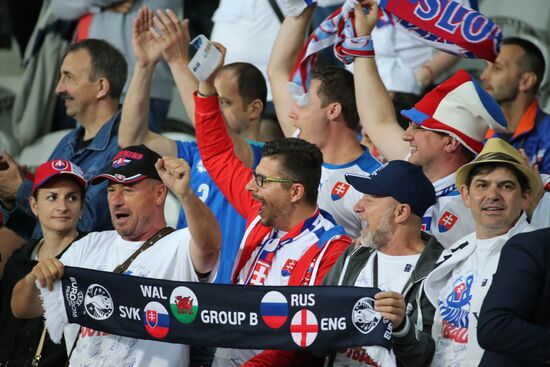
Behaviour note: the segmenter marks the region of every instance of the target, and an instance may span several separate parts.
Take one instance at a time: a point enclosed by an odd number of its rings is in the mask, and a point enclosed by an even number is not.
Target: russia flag
[[[157,302],[149,302],[144,309],[144,322],[145,328],[148,333],[155,338],[160,339],[164,338],[169,332],[170,320],[168,312],[164,306]]]
[[[262,319],[267,326],[271,328],[275,329],[279,328],[284,325],[287,320],[288,316],[288,304],[286,299],[282,293],[275,291],[270,291],[263,297],[261,303],[260,307],[260,311]]]

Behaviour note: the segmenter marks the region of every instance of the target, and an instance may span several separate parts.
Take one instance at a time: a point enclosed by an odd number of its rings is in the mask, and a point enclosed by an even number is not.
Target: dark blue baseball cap
[[[365,194],[380,196],[390,196],[402,204],[408,204],[411,208],[412,212],[421,218],[428,208],[436,203],[434,187],[433,185],[424,174],[421,167],[402,160],[395,160],[390,162],[369,176],[353,174],[345,174],[346,181],[358,191]]]

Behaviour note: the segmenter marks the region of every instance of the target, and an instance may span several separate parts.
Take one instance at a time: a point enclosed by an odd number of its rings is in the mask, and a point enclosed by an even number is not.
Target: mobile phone
[[[216,68],[221,59],[221,52],[209,41],[207,37],[201,34],[194,38],[190,43],[193,48],[197,50],[188,65],[189,68],[199,81],[203,81],[207,80]]]

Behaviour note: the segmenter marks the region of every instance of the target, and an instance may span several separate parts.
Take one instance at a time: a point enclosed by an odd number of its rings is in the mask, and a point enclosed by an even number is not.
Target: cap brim
[[[121,179],[118,175],[105,174],[107,173],[103,174],[100,174],[93,177],[89,182],[93,185],[99,184],[106,180],[108,180],[117,183],[124,184],[128,184],[140,181],[148,177],[147,176],[140,174],[130,177],[126,178],[125,176],[121,176],[125,178]]]
[[[388,192],[384,188],[378,184],[369,176],[358,175],[352,174],[346,174],[345,177],[346,181],[356,190],[362,193],[372,195],[385,196],[389,196]]]
[[[61,171],[57,173],[50,176],[41,182],[33,188],[32,193],[33,194],[34,194],[36,190],[40,188],[53,179],[62,176],[69,176],[78,182],[79,186],[81,187],[83,191],[87,191],[86,190],[88,183],[84,178],[72,172],[65,171]]]

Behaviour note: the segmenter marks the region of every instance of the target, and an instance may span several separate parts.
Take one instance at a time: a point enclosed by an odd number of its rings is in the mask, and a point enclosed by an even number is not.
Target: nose
[[[60,77],[56,86],[55,90],[55,94],[59,95],[60,94],[66,91],[64,84],[62,81],[62,78]]]
[[[114,190],[108,192],[108,202],[109,202],[111,206],[115,207],[115,208],[120,206],[123,205],[124,201],[122,193],[120,190]]]
[[[56,209],[61,212],[64,212],[68,210],[68,207],[66,199],[62,199],[64,200],[58,200],[57,203]]]
[[[246,185],[246,190],[249,192],[254,193],[258,191],[258,187],[255,181],[254,177],[251,177],[249,181]]]
[[[412,121],[404,132],[403,137],[402,135],[402,140],[407,141],[412,141],[413,139],[413,133],[414,129]]]
[[[484,82],[488,82],[489,80],[490,74],[490,70],[491,64],[487,63],[480,76],[480,80]]]
[[[362,198],[356,202],[353,207],[354,212],[359,214],[363,212],[364,212],[363,198]]]
[[[500,191],[497,185],[490,185],[487,190],[487,198],[492,201],[499,201],[502,197],[500,193]]]

